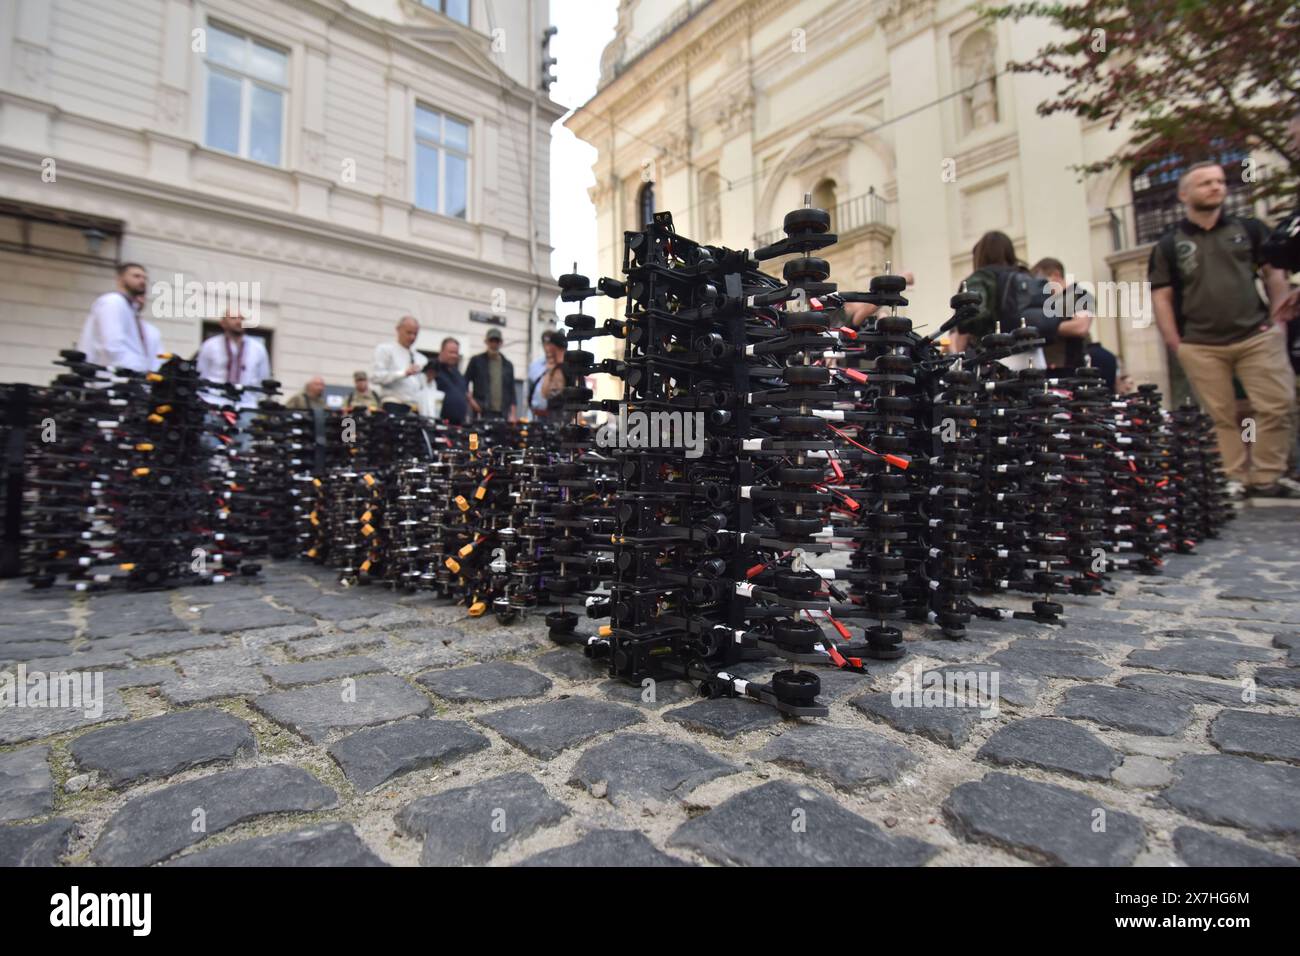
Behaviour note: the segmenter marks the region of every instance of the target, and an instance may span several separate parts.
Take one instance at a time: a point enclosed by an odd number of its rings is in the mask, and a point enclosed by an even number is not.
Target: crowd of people
[[[420,331],[418,320],[408,314],[397,321],[395,339],[376,345],[370,368],[353,372],[353,386],[343,403],[344,410],[379,409],[392,402],[425,416],[462,424],[481,419],[518,420],[514,365],[502,352],[503,334],[497,326],[487,329],[483,352],[473,356],[462,374],[459,339],[444,337],[434,361],[414,347]],[[91,363],[147,372],[159,369],[164,348],[158,328],[143,316],[148,283],[147,270],[136,262],[119,266],[115,290],[97,297],[86,317],[77,347]],[[200,376],[210,381],[255,386],[272,377],[269,353],[260,336],[247,334],[240,310],[231,307],[220,320],[220,331],[204,340],[194,357]],[[542,353],[529,365],[526,389],[528,416],[536,420],[549,414],[551,400],[576,379],[562,367],[567,344],[563,333],[547,329],[541,338]],[[285,402],[288,408],[324,411],[328,406],[325,377],[316,374]],[[250,390],[240,402],[249,410],[258,404],[258,395]],[[227,400],[215,393],[208,397],[216,404]]]
[[[1227,184],[1222,165],[1199,161],[1184,171],[1177,189],[1185,216],[1155,242],[1147,269],[1156,326],[1202,407],[1213,419],[1232,497],[1300,497],[1300,483],[1294,479],[1296,439],[1296,369],[1300,355],[1300,288],[1289,284],[1288,273],[1300,270],[1300,207],[1272,231],[1261,221],[1224,212]],[[949,349],[962,352],[990,333],[1032,324],[1046,343],[1037,353],[1015,359],[1042,368],[1074,369],[1086,363],[1101,370],[1110,388],[1122,395],[1135,387],[1116,356],[1092,338],[1092,302],[1076,287],[1066,287],[1067,273],[1061,260],[1046,256],[1030,267],[1017,256],[1012,238],[994,230],[982,236],[973,249],[973,270],[962,286],[982,296],[979,313],[950,331]],[[357,370],[344,407],[376,409],[395,402],[423,415],[462,424],[479,419],[518,419],[513,364],[502,354],[503,334],[496,326],[485,332],[484,351],[473,356],[462,374],[459,340],[446,336],[433,362],[415,348],[420,323],[408,314],[397,322],[395,339],[376,345],[370,370]],[[163,347],[159,330],[141,315],[149,279],[142,265],[127,262],[118,269],[116,289],[97,298],[87,316],[78,347],[92,363],[148,371],[158,368]],[[220,320],[221,331],[203,342],[196,356],[201,376],[213,381],[254,385],[271,376],[269,357],[261,339],[245,334],[241,314],[232,309]],[[579,383],[564,367],[565,335],[547,330],[542,337],[542,353],[527,366],[524,415],[541,419],[565,387]],[[324,412],[326,382],[317,374],[287,402],[289,407]],[[877,308],[863,302],[844,305],[847,323],[858,328]],[[1300,151],[1300,115],[1290,121],[1292,144]]]

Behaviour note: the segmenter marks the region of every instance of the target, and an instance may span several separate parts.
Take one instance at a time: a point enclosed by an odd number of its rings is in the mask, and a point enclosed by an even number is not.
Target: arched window
[[[835,208],[837,204],[837,183],[832,179],[826,178],[818,182],[812,191],[812,203],[815,208],[826,210],[831,217],[830,229],[833,233],[836,229],[835,214]]]
[[[637,206],[639,215],[639,226],[643,227],[652,222],[655,208],[654,182],[645,182],[638,192]]]

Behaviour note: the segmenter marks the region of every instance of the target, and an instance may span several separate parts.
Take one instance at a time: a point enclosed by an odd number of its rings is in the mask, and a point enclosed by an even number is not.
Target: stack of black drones
[[[299,555],[336,570],[342,583],[386,586],[455,601],[507,624],[542,608],[552,639],[580,645],[624,681],[681,677],[707,695],[753,697],[796,717],[824,714],[815,664],[856,672],[903,654],[905,620],[960,640],[972,619],[1060,620],[1060,596],[1101,594],[1117,570],[1158,573],[1168,553],[1189,552],[1232,516],[1210,420],[1193,405],[1166,412],[1153,385],[1115,397],[1093,367],[1049,371],[1018,361],[1042,343],[1033,327],[992,333],[960,356],[941,351],[936,339],[979,307],[978,296],[961,291],[940,331],[924,337],[903,314],[905,279],[881,274],[864,293],[839,293],[819,252],[834,243],[826,211],[803,207],[786,215],[782,240],[752,253],[696,243],[676,233],[668,212],[625,237],[622,278],[561,277],[562,299],[578,306],[567,318],[566,387],[541,422],[450,425],[387,404],[383,411],[294,412],[276,403],[273,381],[252,409],[239,388],[200,382],[192,364],[170,356],[158,372],[144,375],[90,366],[79,353],[63,352],[63,371],[50,386],[4,388],[6,560],[37,585],[155,588],[257,572],[253,558]],[[745,679],[743,663],[764,658],[786,662],[765,682]],[[598,296],[621,302],[621,315],[601,321],[583,309]],[[780,279],[759,267],[783,257]]]
[[[44,589],[62,583],[82,591],[121,585],[133,590],[150,590],[197,582],[218,583],[236,574],[255,575],[260,566],[245,559],[266,553],[269,528],[261,490],[251,490],[259,475],[240,449],[238,405],[247,389],[203,382],[192,363],[169,355],[157,372],[140,373],[91,365],[80,352],[64,351],[58,364],[65,369],[48,387],[21,389],[21,416],[11,407],[5,415],[24,432],[21,501],[24,546],[21,561],[33,586]],[[275,391],[275,382],[251,392]]]

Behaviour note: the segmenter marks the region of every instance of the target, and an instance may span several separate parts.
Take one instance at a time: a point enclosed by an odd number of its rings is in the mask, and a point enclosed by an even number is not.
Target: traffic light
[[[558,32],[558,28],[552,25],[547,27],[543,32],[542,39],[542,57],[540,63],[540,89],[547,92],[556,79],[555,75],[551,73],[551,67],[557,64],[558,60],[550,54],[549,46],[552,37]]]

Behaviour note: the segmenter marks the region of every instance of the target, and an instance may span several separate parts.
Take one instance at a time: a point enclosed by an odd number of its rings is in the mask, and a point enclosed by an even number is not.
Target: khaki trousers
[[[1286,351],[1286,329],[1278,325],[1230,345],[1181,344],[1176,355],[1203,409],[1213,420],[1227,478],[1255,488],[1270,485],[1285,474],[1294,437],[1295,379]],[[1250,435],[1247,422],[1237,422],[1233,375],[1243,384],[1254,414],[1254,439],[1248,468],[1246,442]]]

